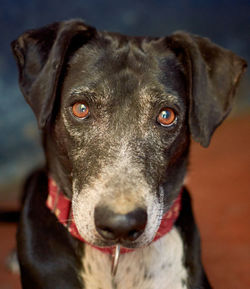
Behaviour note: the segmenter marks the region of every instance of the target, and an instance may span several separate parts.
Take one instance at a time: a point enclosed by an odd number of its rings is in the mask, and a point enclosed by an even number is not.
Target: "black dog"
[[[28,180],[25,187],[25,198],[17,237],[18,251],[23,288],[37,288],[136,289],[150,289],[211,288],[204,272],[201,261],[199,236],[192,213],[189,195],[183,184],[187,169],[190,140],[190,136],[206,148],[214,131],[231,110],[236,87],[246,66],[245,61],[228,51],[212,43],[207,39],[181,32],[163,38],[139,37],[130,37],[114,33],[100,32],[78,20],[52,24],[40,29],[28,31],[11,44],[18,63],[20,86],[25,98],[32,108],[37,118],[42,134],[47,163],[46,169],[34,173]],[[110,270],[113,263],[113,276]]]

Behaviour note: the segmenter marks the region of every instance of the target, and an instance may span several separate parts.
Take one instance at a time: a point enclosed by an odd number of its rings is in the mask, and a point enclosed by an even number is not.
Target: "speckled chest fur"
[[[90,246],[87,246],[85,250],[85,256],[83,259],[83,265],[84,269],[81,275],[84,280],[86,289],[169,289],[186,289],[188,280],[187,279],[188,272],[183,263],[184,259],[184,249],[182,240],[177,229],[173,228],[168,234],[148,247],[144,248],[122,255],[119,263],[117,275],[114,277],[111,276],[111,256],[97,250]]]

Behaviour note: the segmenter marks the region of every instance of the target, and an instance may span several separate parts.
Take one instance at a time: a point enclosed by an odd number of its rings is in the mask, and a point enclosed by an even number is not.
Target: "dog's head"
[[[137,37],[129,37],[118,34],[98,31],[80,21],[73,20],[54,24],[41,29],[28,31],[11,44],[18,63],[20,86],[25,98],[34,111],[43,134],[49,172],[66,195],[72,199],[73,213],[78,230],[85,240],[94,245],[107,246],[119,242],[128,247],[138,247],[147,245],[152,241],[165,211],[169,208],[181,189],[187,166],[190,137],[204,146],[208,146],[211,136],[216,128],[230,112],[236,87],[246,64],[243,60],[231,52],[213,44],[207,39],[181,32],[163,38]]]

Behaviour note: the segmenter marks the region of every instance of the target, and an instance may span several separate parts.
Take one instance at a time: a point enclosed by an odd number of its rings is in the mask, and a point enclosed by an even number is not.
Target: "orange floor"
[[[203,259],[207,273],[212,284],[215,289],[250,289],[250,283],[250,180],[250,117],[247,116],[225,122],[217,131],[211,145],[208,149],[203,149],[198,144],[193,144],[191,159],[190,172],[188,180],[188,185],[191,190],[194,201],[194,208],[197,220],[201,233],[202,239]],[[20,289],[18,276],[13,275],[6,270],[4,265],[4,261],[8,253],[14,247],[15,226],[11,225],[0,225],[0,289]]]

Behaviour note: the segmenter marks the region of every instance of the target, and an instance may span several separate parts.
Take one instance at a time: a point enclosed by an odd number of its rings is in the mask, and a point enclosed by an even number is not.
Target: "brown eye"
[[[161,110],[160,114],[158,115],[157,120],[162,126],[168,126],[172,125],[176,118],[176,114],[174,110],[170,108],[163,108],[165,109]]]
[[[89,115],[89,108],[86,104],[79,102],[78,102],[74,104],[72,108],[73,114],[77,117],[83,119],[87,118]]]

